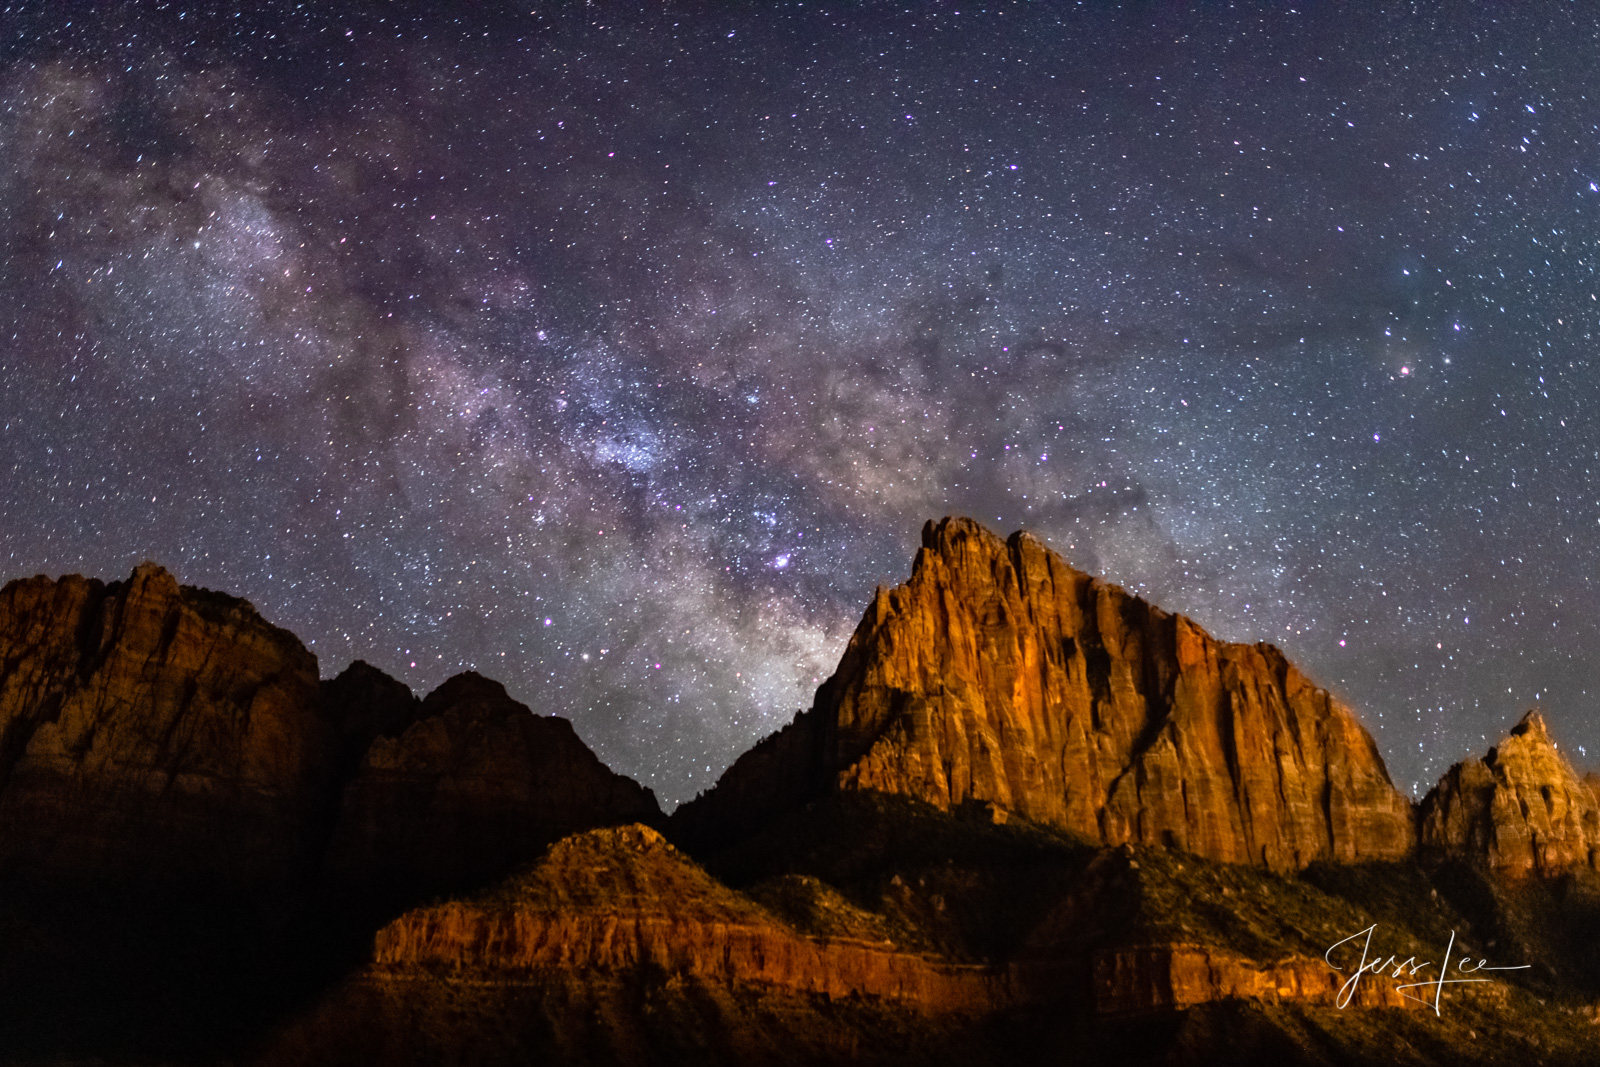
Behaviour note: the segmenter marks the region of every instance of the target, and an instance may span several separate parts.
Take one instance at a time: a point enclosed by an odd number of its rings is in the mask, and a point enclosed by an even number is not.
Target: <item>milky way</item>
[[[115,578],[150,557],[191,583],[234,591],[307,641],[328,675],[361,657],[424,691],[463,668],[494,676],[537,711],[567,715],[606,761],[677,803],[705,787],[748,744],[786,721],[831,670],[875,584],[903,580],[924,519],[963,512],[1002,532],[1030,527],[1068,558],[1236,640],[1272,641],[1362,712],[1402,789],[1418,790],[1538,702],[1570,748],[1600,743],[1600,603],[1592,579],[1600,530],[1600,373],[1589,364],[1600,308],[1599,16],[1580,5],[1452,6],[1449,14],[1252,7],[913,4],[906,10],[795,4],[633,15],[601,6],[430,14],[425,6],[11,4],[0,14],[0,577],[80,572]]]

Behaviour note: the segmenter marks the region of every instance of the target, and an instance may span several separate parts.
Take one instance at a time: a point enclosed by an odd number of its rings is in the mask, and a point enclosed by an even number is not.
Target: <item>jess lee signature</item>
[[[1332,945],[1324,955],[1325,962],[1336,971],[1344,973],[1347,969],[1335,963],[1332,957],[1341,946],[1361,944],[1361,957],[1355,969],[1341,986],[1335,1005],[1341,1009],[1348,1005],[1363,975],[1385,973],[1394,978],[1415,977],[1436,965],[1431,961],[1419,961],[1413,956],[1401,961],[1393,954],[1384,959],[1371,956],[1371,941],[1378,924],[1374,924]],[[1491,967],[1481,957],[1474,965],[1469,954],[1452,962],[1452,955],[1456,938],[1453,930],[1442,961],[1438,966],[1438,976],[1395,987],[1401,995],[1423,1004],[1432,1006],[1439,1016],[1443,988],[1448,985],[1492,982],[1488,977],[1450,977],[1452,964],[1457,975],[1472,976],[1483,972],[1529,969],[1531,965]],[[1431,990],[1431,998],[1427,993],[1413,995],[1411,989]]]

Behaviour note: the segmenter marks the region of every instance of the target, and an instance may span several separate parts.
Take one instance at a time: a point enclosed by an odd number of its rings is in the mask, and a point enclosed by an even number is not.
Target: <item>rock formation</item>
[[[76,577],[14,581],[0,591],[0,874],[68,882],[199,880],[258,887],[281,883],[305,866],[336,733],[321,713],[316,660],[292,634],[268,624],[243,600],[179,585],[165,570],[146,562],[127,581],[108,584]]]
[[[378,732],[345,789],[327,856],[327,877],[342,893],[404,899],[426,893],[479,885],[538,855],[550,842],[574,831],[612,823],[656,819],[661,814],[652,793],[605,767],[577,736],[566,719],[534,715],[527,707],[510,699],[501,685],[468,671],[449,679],[411,712],[391,708],[386,714],[392,729]]]
[[[378,932],[374,956],[377,969],[442,968],[474,981],[552,969],[614,973],[640,970],[839,998],[866,996],[894,998],[926,1011],[978,1013],[994,1006],[997,986],[982,968],[950,965],[880,943],[806,937],[740,895],[721,885],[649,827],[637,824],[576,835],[559,842],[535,867],[484,897],[409,912]]]
[[[945,810],[975,799],[1110,846],[1127,842],[1175,847],[1216,859],[1293,870],[1320,858],[1341,861],[1402,858],[1414,843],[1412,805],[1394,789],[1373,741],[1348,709],[1309,681],[1272,646],[1221,643],[1188,620],[1075,570],[1031,536],[1020,532],[1004,542],[968,519],[928,523],[909,582],[875,595],[835,674],[819,688],[812,708],[736,762],[712,791],[682,808],[674,823],[688,840],[726,839],[746,834],[775,815],[832,789],[869,789],[911,795]]]
[[[1578,867],[1594,867],[1600,854],[1600,802],[1552,742],[1541,714],[1531,710],[1484,759],[1470,759],[1452,766],[1421,804],[1421,842],[1424,847],[1470,859],[1497,873],[1517,875],[1554,873]]]
[[[236,1040],[278,1008],[326,982],[371,935],[372,923],[439,891],[477,888],[573,829],[660,816],[652,794],[602,766],[564,720],[535,715],[476,674],[459,676],[419,703],[405,686],[363,662],[321,683],[316,658],[291,634],[268,623],[244,600],[180,584],[159,566],[144,563],[125,581],[107,584],[74,576],[15,581],[0,589],[0,1022],[0,1048],[61,1051],[71,1044],[144,1056]]]
[[[1024,533],[1002,541],[965,519],[929,524],[909,582],[878,594],[814,706],[753,750],[671,821],[717,878],[644,824],[661,820],[651,792],[607,770],[563,720],[534,715],[493,681],[462,673],[423,699],[364,662],[320,682],[315,657],[239,599],[184,586],[148,563],[123,582],[30,579],[0,589],[0,1048],[29,1062],[255,1062],[283,1067],[325,1063],[935,1063],[1130,1062],[1148,1036],[1149,1062],[1240,1060],[1233,1033],[1209,1026],[1249,1015],[1274,1063],[1304,1020],[1329,1017],[1342,980],[1320,956],[1352,931],[1385,924],[1385,943],[1413,956],[1469,930],[1510,967],[1536,960],[1543,972],[1510,970],[1459,1003],[1463,1021],[1441,1045],[1432,1012],[1347,1012],[1317,1037],[1341,1063],[1419,1043],[1438,1050],[1435,1061],[1525,1062],[1522,1026],[1536,1027],[1570,1063],[1592,1059],[1592,1035],[1523,980],[1589,996],[1600,975],[1588,958],[1593,878],[1529,879],[1502,893],[1494,876],[1594,866],[1600,806],[1531,714],[1486,759],[1457,765],[1423,805],[1422,842],[1481,865],[1415,863],[1413,816],[1356,719],[1269,646],[1220,643],[1185,619],[1075,570]],[[1351,1006],[1400,1005],[1398,983],[1372,976]],[[1159,1034],[1180,1015],[1199,1021],[1188,1037]],[[1379,868],[1310,862],[1395,859]]]
[[[455,677],[419,703],[405,686],[363,662],[319,685],[317,661],[293,635],[264,621],[245,600],[180,585],[168,572],[149,562],[112,585],[74,576],[14,581],[0,591],[0,873],[50,881],[192,881],[279,890],[311,877],[324,858],[341,889],[429,889],[491,879],[573,829],[659,816],[652,794],[604,767],[562,719],[534,715],[496,684],[471,673]]]

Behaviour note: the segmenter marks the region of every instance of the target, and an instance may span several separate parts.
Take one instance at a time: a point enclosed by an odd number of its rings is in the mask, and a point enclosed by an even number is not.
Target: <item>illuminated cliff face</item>
[[[1600,805],[1589,785],[1580,778],[1551,739],[1542,716],[1532,710],[1482,759],[1469,759],[1453,766],[1424,800],[1421,809],[1421,843],[1425,848],[1461,856],[1502,874],[1554,874],[1575,868],[1594,866],[1600,846]]]
[[[1105,844],[1135,843],[1179,848],[1212,858],[1292,870],[1320,858],[1346,861],[1404,856],[1413,845],[1412,805],[1393,788],[1375,745],[1349,710],[1311,683],[1272,646],[1220,643],[1191,622],[1077,571],[1026,533],[1002,541],[968,519],[949,519],[927,526],[910,581],[874,597],[835,675],[819,689],[813,709],[735,765],[715,792],[685,809],[685,826],[745,826],[763,806],[775,807],[835,788],[903,793],[945,809],[976,800]]]

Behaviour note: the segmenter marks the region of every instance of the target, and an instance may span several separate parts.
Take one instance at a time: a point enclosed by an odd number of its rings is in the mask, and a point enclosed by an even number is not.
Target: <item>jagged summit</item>
[[[346,893],[385,896],[400,888],[400,899],[484,882],[539,853],[545,845],[565,835],[598,824],[657,820],[660,811],[653,792],[608,769],[584,744],[566,719],[537,715],[509,696],[502,684],[469,671],[454,675],[431,693],[406,717],[391,716],[394,727],[374,738],[344,790],[326,861],[326,875]]]
[[[1509,732],[1510,736],[1518,737],[1528,735],[1550,741],[1547,725],[1541,713],[1536,709],[1530,709]]]
[[[1424,799],[1421,808],[1421,843],[1425,848],[1462,856],[1497,872],[1509,874],[1548,874],[1579,867],[1594,867],[1600,848],[1600,802],[1557,748],[1538,709],[1528,711],[1501,743],[1490,749],[1483,759],[1469,759],[1454,765]]]
[[[1291,869],[1324,857],[1344,861],[1403,856],[1414,842],[1411,804],[1394,789],[1374,743],[1349,710],[1308,681],[1274,646],[1218,642],[1194,623],[1075,569],[1033,536],[1020,531],[1004,541],[968,518],[927,523],[909,581],[875,595],[834,674],[819,688],[812,708],[736,762],[711,792],[684,807],[674,820],[688,837],[737,837],[788,808],[835,789],[869,789],[909,795],[944,809],[975,799],[1105,844],[1138,843],[1179,847],[1211,858]]]
[[[33,578],[0,590],[0,1045],[38,1049],[44,1063],[81,1050],[114,1052],[111,1062],[207,1062],[264,1047],[263,1067],[328,1063],[1027,1062],[1133,1062],[1129,1047],[1187,1047],[1155,1032],[1185,1012],[1209,1026],[1239,1007],[1283,1034],[1332,1002],[1341,980],[1321,956],[1331,942],[1381,919],[1389,947],[1417,955],[1469,936],[1523,980],[1593,997],[1591,874],[1495,885],[1499,874],[1565,874],[1595,861],[1600,807],[1531,712],[1486,757],[1456,766],[1425,803],[1421,854],[1411,814],[1357,720],[1270,646],[1221,643],[1192,622],[1077,570],[1024,532],[1003,540],[967,519],[928,524],[909,580],[876,593],[841,662],[808,711],[743,757],[714,789],[664,824],[651,792],[606,769],[564,720],[534,714],[493,681],[468,671],[423,697],[361,661],[322,681],[310,651],[235,597],[186,586],[150,563],[120,582]],[[1498,1048],[1485,1062],[1524,1062],[1524,1018],[1583,1063],[1593,1058],[1590,1021],[1507,987],[1459,1008],[1464,1021],[1443,1045],[1394,1012],[1338,1017],[1347,1050],[1426,1044],[1452,1063]],[[1220,1031],[1190,1049],[1196,1062],[1239,1058],[1232,1032]],[[1353,1004],[1399,1006],[1397,990],[1372,984]],[[1318,858],[1396,863],[1296,869]]]

